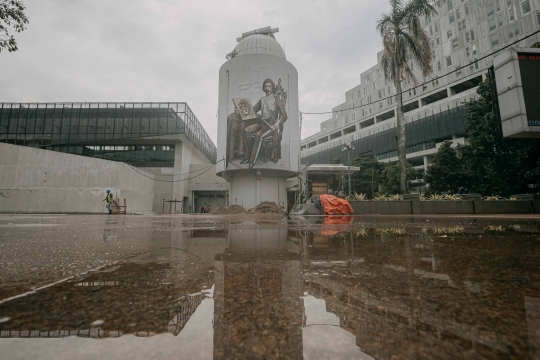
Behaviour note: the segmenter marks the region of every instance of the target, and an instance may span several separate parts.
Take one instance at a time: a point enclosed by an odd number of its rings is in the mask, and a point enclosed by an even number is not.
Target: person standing
[[[260,142],[265,138],[272,139],[272,147],[269,154],[265,154],[265,158],[269,158],[276,164],[281,157],[281,133],[283,129],[283,124],[288,118],[283,102],[275,94],[276,87],[274,83],[271,79],[266,79],[263,84],[262,90],[266,93],[256,104],[253,108],[256,113],[261,112],[260,119],[260,123],[249,126],[244,129],[245,141],[245,147],[244,151],[249,155],[240,163],[249,163],[249,167],[252,168],[257,160],[258,154],[260,147]]]
[[[109,211],[109,214],[112,214],[112,206],[113,196],[110,189],[107,189],[106,194],[106,198],[101,201],[106,201],[106,206]]]

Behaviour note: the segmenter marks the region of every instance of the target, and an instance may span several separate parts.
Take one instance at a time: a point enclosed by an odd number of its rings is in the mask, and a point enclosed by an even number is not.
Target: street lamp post
[[[342,148],[342,151],[347,151],[348,159],[348,198],[350,201],[351,197],[351,181],[350,162],[350,151],[354,149],[356,147],[349,142],[346,142]]]

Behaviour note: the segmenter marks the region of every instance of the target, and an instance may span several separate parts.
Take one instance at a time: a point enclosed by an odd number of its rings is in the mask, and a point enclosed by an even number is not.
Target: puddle
[[[87,244],[85,261],[116,251],[123,255],[93,272],[79,272],[61,283],[44,269],[41,275],[52,284],[0,304],[0,347],[5,358],[155,358],[226,359],[230,358],[269,359],[292,358],[320,359],[463,358],[539,358],[540,347],[540,224],[534,221],[479,218],[439,219],[398,218],[340,219],[336,217],[299,219],[287,221],[199,220],[151,220],[144,225],[134,218],[101,224],[85,219],[91,229],[100,228],[81,244]],[[45,252],[61,251],[52,243],[31,266],[45,268],[38,263],[49,261]],[[0,290],[10,284],[11,279],[1,274]],[[74,218],[68,216],[57,224],[63,228]]]

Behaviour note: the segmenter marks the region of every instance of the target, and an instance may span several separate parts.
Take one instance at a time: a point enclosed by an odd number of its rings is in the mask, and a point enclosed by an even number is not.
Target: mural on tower
[[[282,157],[282,141],[284,129],[284,124],[288,118],[286,109],[287,101],[287,92],[283,89],[280,77],[277,84],[270,78],[266,78],[262,84],[261,90],[265,94],[252,106],[251,98],[232,98],[232,104],[234,111],[227,116],[226,167],[229,163],[248,164],[251,169],[258,161],[266,164],[270,162],[277,164]]]

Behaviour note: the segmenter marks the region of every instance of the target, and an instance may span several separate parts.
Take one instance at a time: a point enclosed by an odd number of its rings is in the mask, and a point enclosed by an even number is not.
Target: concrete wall
[[[190,164],[203,164],[210,165],[211,161],[184,135],[180,135],[180,141],[175,142],[175,155],[174,174],[186,174],[190,173]],[[191,175],[182,175],[175,177],[175,180],[187,179],[184,181],[177,181],[173,183],[173,191],[171,199],[181,200],[185,197],[189,197],[189,202],[191,202],[191,193],[188,178],[193,176]]]
[[[139,174],[126,164],[122,163],[69,154],[14,145],[0,143],[0,213],[106,213],[105,203],[100,201],[105,198],[107,188],[111,190],[115,198],[126,199],[129,212],[152,212],[154,181]]]
[[[421,201],[418,199],[414,199],[399,201],[349,201],[356,215],[371,214],[386,214],[390,215],[399,214],[496,214],[515,214],[540,213],[540,196],[536,195],[528,200],[516,200],[512,201],[508,200],[494,201],[471,200],[449,201]]]
[[[163,206],[163,199],[171,200],[173,192],[173,184],[171,181],[176,178],[172,175],[174,175],[174,168],[146,168],[143,170],[156,174],[153,189],[154,196],[153,199],[152,211],[159,214],[162,212]]]
[[[222,177],[216,175],[215,168],[208,169],[209,164],[190,164],[189,168],[189,172],[192,173],[189,185],[191,191],[227,191],[228,188],[226,180]]]

